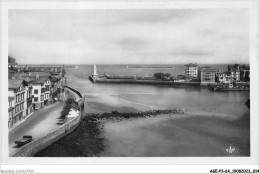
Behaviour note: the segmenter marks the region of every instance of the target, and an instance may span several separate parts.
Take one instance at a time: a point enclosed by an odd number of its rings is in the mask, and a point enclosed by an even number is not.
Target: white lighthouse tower
[[[98,76],[97,72],[96,65],[94,65],[94,69],[93,76]]]

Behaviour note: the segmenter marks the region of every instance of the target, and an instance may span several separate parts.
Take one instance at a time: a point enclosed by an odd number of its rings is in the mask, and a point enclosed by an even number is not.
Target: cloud
[[[249,17],[248,10],[244,9],[166,9],[155,10],[10,10],[9,15],[9,54],[17,58],[17,62],[30,63],[87,63],[91,64],[106,63],[110,64],[117,63],[156,63],[160,64],[197,62],[198,63],[212,63],[249,62]]]
[[[127,38],[123,38],[118,41],[116,41],[116,45],[117,44],[125,50],[129,51],[133,50],[132,51],[140,50],[147,45],[147,42],[143,40],[137,38],[131,37],[125,37]]]

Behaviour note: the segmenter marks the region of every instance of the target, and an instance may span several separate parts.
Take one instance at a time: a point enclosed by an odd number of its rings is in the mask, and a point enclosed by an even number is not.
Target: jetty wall
[[[201,85],[200,82],[176,82],[170,81],[154,80],[143,80],[127,79],[95,79],[94,83],[110,83],[127,84],[147,84],[160,85],[164,85],[177,86],[175,87],[182,86],[180,87],[187,86],[199,86]]]
[[[84,101],[85,99],[83,95],[78,91],[73,88],[70,87],[65,85],[64,90],[66,99],[67,98],[71,98],[75,99],[75,100],[80,107],[79,111],[77,116],[69,120],[55,131],[51,132],[45,136],[35,140],[21,147],[15,151],[11,154],[8,156],[15,157],[31,157],[35,155],[38,152],[44,149],[50,145],[64,136],[72,132],[80,123],[84,106]],[[55,124],[57,123],[52,123]]]

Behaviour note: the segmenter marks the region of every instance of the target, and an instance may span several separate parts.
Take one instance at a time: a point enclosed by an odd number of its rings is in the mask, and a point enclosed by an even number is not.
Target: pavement
[[[34,112],[30,117],[13,129],[9,131],[9,153],[11,153],[16,150],[18,149],[14,147],[16,146],[14,142],[15,141],[19,139],[24,135],[30,135],[35,139],[41,138],[49,133],[54,131],[60,127],[61,125],[56,124],[58,120],[56,119],[60,116],[60,112],[62,111],[64,104],[59,102],[55,102],[57,103],[44,107],[39,110]]]

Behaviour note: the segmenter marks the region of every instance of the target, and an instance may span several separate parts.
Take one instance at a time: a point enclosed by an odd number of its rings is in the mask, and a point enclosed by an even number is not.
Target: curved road
[[[18,139],[22,138],[23,135],[31,135],[34,139],[38,139],[57,129],[60,125],[57,125],[57,119],[60,115],[60,113],[62,110],[64,104],[62,103],[58,103],[57,101],[57,103],[47,106],[44,107],[37,111],[35,111],[32,115],[19,125],[9,131],[9,154],[16,150],[14,141],[18,140]]]

